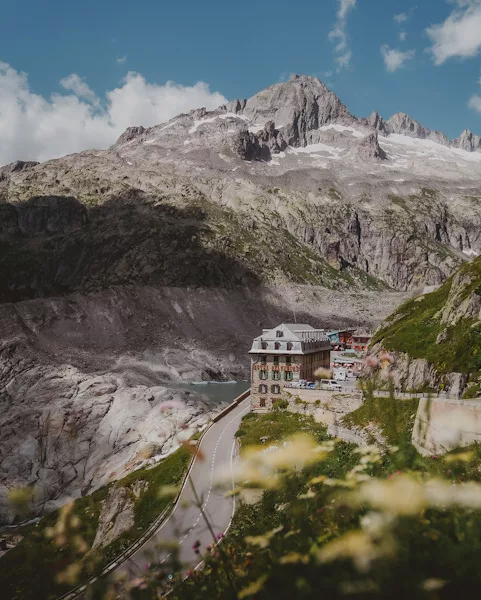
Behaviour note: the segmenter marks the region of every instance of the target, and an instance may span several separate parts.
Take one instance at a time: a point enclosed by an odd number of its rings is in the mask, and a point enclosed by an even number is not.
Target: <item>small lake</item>
[[[207,396],[213,404],[218,404],[224,402],[230,403],[250,387],[250,382],[246,381],[235,381],[231,382],[180,383],[169,386],[186,389]]]

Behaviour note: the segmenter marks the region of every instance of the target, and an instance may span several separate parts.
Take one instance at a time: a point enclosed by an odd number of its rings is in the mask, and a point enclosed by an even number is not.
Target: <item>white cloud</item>
[[[204,106],[210,110],[228,101],[221,93],[211,92],[207,83],[199,82],[192,86],[183,86],[170,81],[164,84],[149,83],[139,73],[129,72],[118,88],[108,91],[103,99],[98,98],[85,82],[74,74],[62,79],[61,86],[72,93],[66,94],[52,94],[49,98],[33,93],[29,87],[27,74],[16,71],[6,63],[0,62],[0,165],[17,159],[41,161],[90,148],[107,148],[129,126],[137,125],[152,126],[166,121],[180,113]]]
[[[125,55],[122,57],[117,57],[116,61],[118,64],[122,64],[126,62],[127,58],[127,56]]]
[[[349,66],[352,57],[352,53],[348,46],[346,29],[347,23],[347,18],[349,13],[356,5],[357,0],[338,0],[339,5],[338,7],[336,24],[329,34],[329,39],[332,41],[337,41],[335,48],[336,57],[336,61],[338,65],[338,71]]]
[[[397,49],[392,49],[386,44],[381,47],[381,53],[384,59],[386,69],[390,72],[394,72],[403,66],[405,62],[414,58],[415,56],[415,50],[410,50],[403,52]]]
[[[95,93],[90,88],[87,83],[82,80],[77,74],[72,74],[60,80],[60,85],[65,89],[74,93],[77,97],[82,98],[90,102],[96,102],[97,100]]]
[[[454,0],[459,7],[453,11],[443,23],[430,26],[426,29],[426,33],[433,43],[431,50],[436,65],[440,65],[450,58],[455,57],[472,57],[476,55],[481,48],[481,0]]]
[[[399,14],[395,14],[393,18],[396,23],[401,24],[407,21],[408,19],[408,14],[406,13],[401,13]]]
[[[399,37],[401,41],[406,41],[407,35],[408,34],[404,31],[402,31],[399,33]]]
[[[468,103],[468,107],[480,113],[481,113],[481,96],[477,95],[473,95],[470,99]]]

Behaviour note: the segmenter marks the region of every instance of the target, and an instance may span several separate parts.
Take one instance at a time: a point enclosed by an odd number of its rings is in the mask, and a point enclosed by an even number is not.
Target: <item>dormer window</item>
[[[261,344],[261,349],[266,350],[267,348],[267,342],[262,341]]]
[[[290,342],[288,342],[287,345],[287,349],[288,351],[292,350],[293,344]]]
[[[283,337],[283,331],[279,330],[277,330],[276,333],[276,337],[279,338]]]
[[[275,342],[274,346],[275,348],[275,350],[279,350],[281,346],[282,345],[278,342]]]

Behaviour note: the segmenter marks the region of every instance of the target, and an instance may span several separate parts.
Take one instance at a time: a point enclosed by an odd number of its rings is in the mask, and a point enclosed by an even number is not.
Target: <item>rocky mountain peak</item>
[[[478,136],[473,134],[469,129],[465,129],[460,136],[452,141],[452,143],[454,146],[467,151],[472,152],[477,150],[481,150],[481,138]]]
[[[389,133],[388,128],[385,121],[382,116],[381,117],[377,111],[373,111],[369,117],[365,120],[366,124],[373,128],[379,132],[384,135],[388,135]]]
[[[318,78],[302,75],[293,75],[288,82],[284,82],[273,85],[260,92],[247,100],[241,113],[254,123],[264,124],[270,121],[274,122],[276,129],[280,131],[287,144],[295,147],[304,146],[319,141],[311,134],[322,126],[334,123],[349,125],[356,121],[336,95],[330,91]]]
[[[133,126],[127,128],[123,134],[119,137],[115,145],[121,145],[126,143],[134,139],[142,136],[147,130],[147,129],[142,126]]]
[[[405,113],[400,112],[393,115],[386,123],[389,134],[390,133],[400,134],[419,139],[427,139],[445,145],[449,144],[447,137],[442,132],[432,131],[425,127]]]

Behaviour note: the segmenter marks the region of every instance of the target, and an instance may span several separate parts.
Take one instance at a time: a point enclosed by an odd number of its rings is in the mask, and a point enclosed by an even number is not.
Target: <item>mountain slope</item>
[[[38,271],[37,257],[31,264],[25,256],[34,257],[32,246],[39,242],[42,264],[54,265],[44,284],[16,284],[4,263],[0,291],[4,298],[22,298],[137,281],[171,284],[173,278],[155,268],[149,278],[144,271],[154,268],[149,264],[117,268],[115,261],[102,266],[102,277],[97,276],[90,264],[104,242],[119,248],[125,242],[117,216],[129,204],[131,212],[143,212],[146,222],[159,223],[167,206],[186,211],[205,207],[202,226],[213,231],[209,245],[215,248],[222,235],[217,224],[236,221],[233,232],[243,229],[254,244],[251,255],[276,254],[278,267],[268,260],[264,269],[256,261],[240,257],[244,267],[256,272],[260,280],[270,282],[311,282],[323,285],[383,285],[402,290],[442,283],[463,260],[481,252],[481,152],[466,152],[402,114],[385,121],[375,113],[370,119],[357,119],[327,87],[314,77],[294,76],[289,82],[274,85],[248,100],[236,101],[209,113],[202,108],[152,128],[130,127],[109,151],[89,151],[37,165],[22,163],[4,169],[0,182],[0,208],[6,217],[0,226],[0,243],[23,261],[15,276]],[[84,218],[83,226],[68,224],[70,242],[80,249],[75,266],[57,267],[59,253],[71,255],[71,248],[51,240],[59,234],[55,204],[72,205],[74,197]],[[288,267],[295,254],[302,254],[319,266]],[[47,220],[46,232],[50,239],[37,240],[45,233],[38,216],[40,204]],[[65,281],[64,271],[79,271],[75,284]],[[180,274],[174,283],[188,283]],[[149,252],[138,248],[146,261]],[[471,144],[465,134],[462,147]],[[222,276],[212,283],[224,285]],[[106,240],[103,228],[111,229]],[[238,257],[239,243],[232,248]],[[165,260],[161,252],[156,263]]]
[[[464,262],[481,251],[481,153],[456,147],[405,116],[385,121],[378,115],[358,120],[320,80],[299,75],[245,100],[237,100],[210,112],[201,108],[154,127],[131,126],[108,151],[90,150],[40,164],[19,162],[0,168],[0,426],[0,507],[4,507],[9,486],[31,485],[38,495],[37,511],[119,476],[153,439],[160,454],[172,446],[178,422],[177,413],[157,415],[159,400],[176,392],[158,389],[183,381],[241,378],[247,376],[249,340],[263,328],[294,317],[324,327],[343,325],[372,327],[418,287],[443,283]],[[205,405],[194,399],[185,410],[190,421],[204,418]],[[465,134],[461,145],[473,150],[477,140]],[[120,453],[115,444],[126,437]]]
[[[452,392],[459,393],[468,385],[467,395],[472,395],[480,392],[481,372],[481,257],[464,265],[438,289],[431,293],[409,300],[390,316],[380,330],[376,332],[372,342],[374,353],[378,353],[383,349],[396,353],[395,376],[396,383],[405,388],[416,388],[424,385],[436,388],[451,388]]]

